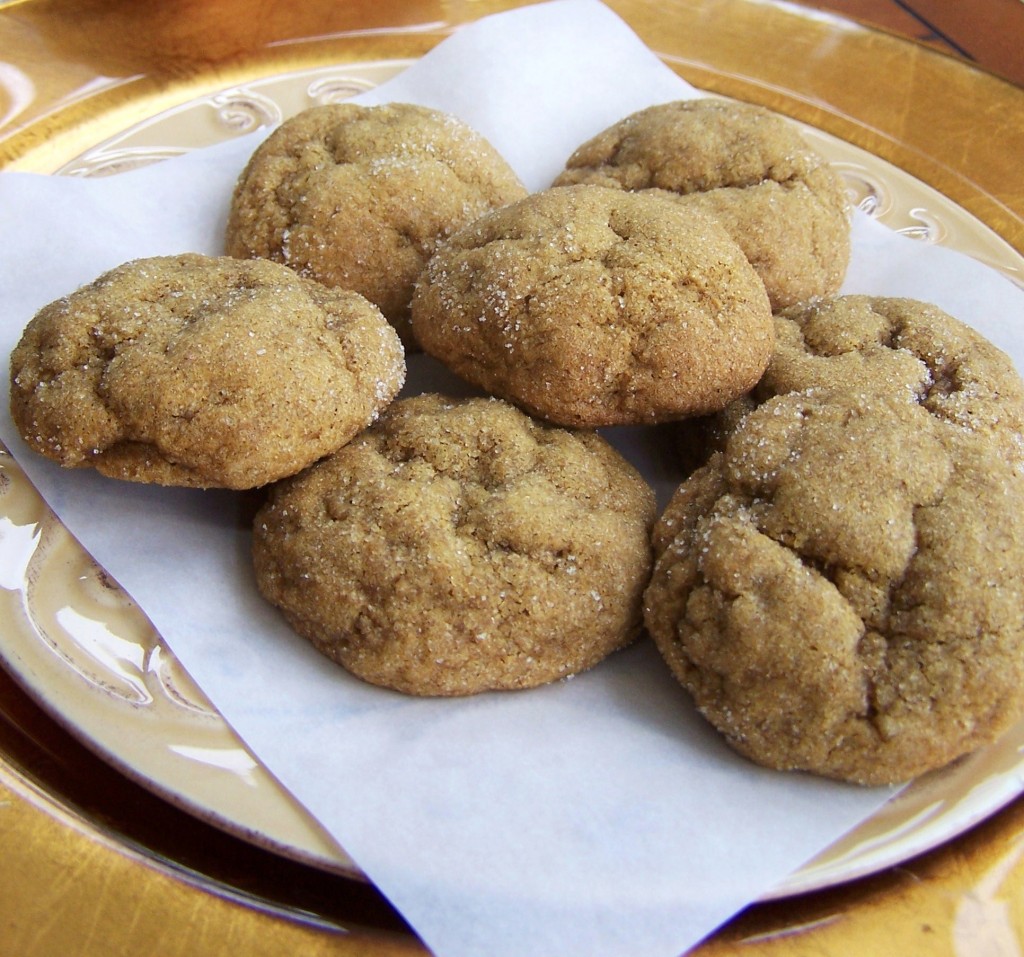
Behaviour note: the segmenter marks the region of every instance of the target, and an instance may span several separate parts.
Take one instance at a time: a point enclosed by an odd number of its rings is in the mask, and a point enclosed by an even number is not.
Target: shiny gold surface
[[[520,5],[514,0],[324,0],[262,7],[257,17],[239,0],[172,0],[158,4],[135,4],[122,0],[25,0],[0,8],[0,44],[6,72],[0,108],[0,162],[14,168],[51,169],[111,131],[164,108],[245,77],[271,74],[318,63],[421,55],[461,22]],[[1021,89],[929,49],[831,17],[764,0],[612,0],[610,5],[685,78],[710,90],[761,102],[841,136],[897,164],[959,202],[1019,248],[1024,248],[1024,184],[1016,162],[1024,152],[1024,124],[1020,123]]]
[[[280,859],[221,833],[168,806],[97,759],[34,705],[4,672],[0,676],[0,955],[221,954],[236,948],[247,954],[399,955],[423,952],[400,919],[370,887]],[[49,172],[99,141],[156,112],[236,82],[322,63],[418,56],[462,22],[520,4],[514,2],[346,0],[252,6],[237,0],[174,0],[154,5],[117,0],[28,0],[0,6],[0,161],[9,168]],[[636,0],[614,0],[609,4],[685,78],[707,89],[759,102],[827,130],[888,159],[948,195],[1024,252],[1024,182],[1018,166],[1024,151],[1024,91],[922,47],[793,8],[750,0],[697,0],[650,4]],[[699,949],[698,954],[760,957],[891,953],[945,955],[1015,954],[1024,949],[1024,802],[1020,801],[946,847],[884,874],[814,895],[752,907]]]

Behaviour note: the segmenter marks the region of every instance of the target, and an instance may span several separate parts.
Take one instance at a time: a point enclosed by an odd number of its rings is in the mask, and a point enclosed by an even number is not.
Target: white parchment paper
[[[229,493],[142,487],[58,468],[25,450],[13,428],[4,402],[0,435],[66,525],[145,610],[181,662],[262,761],[335,837],[441,957],[525,957],[538,954],[671,957],[684,951],[873,811],[888,793],[762,770],[734,755],[700,719],[648,643],[641,643],[576,679],[529,692],[440,701],[410,699],[362,684],[310,650],[257,595],[250,568],[248,532],[238,527],[238,500]],[[464,28],[401,76],[361,98],[362,102],[408,101],[450,110],[487,135],[533,189],[545,187],[577,144],[624,115],[648,104],[696,94],[657,60],[616,16],[595,0],[557,0],[487,19]],[[250,137],[112,178],[89,180],[7,173],[0,176],[0,228],[6,240],[0,259],[0,353],[7,356],[36,309],[128,259],[187,251],[219,253],[230,188],[257,140]],[[1024,295],[1004,278],[964,257],[899,237],[859,216],[847,290],[925,298],[981,328],[1020,361]],[[638,447],[639,460],[666,493],[675,481],[646,450]],[[413,381],[429,381],[429,363],[414,362]]]

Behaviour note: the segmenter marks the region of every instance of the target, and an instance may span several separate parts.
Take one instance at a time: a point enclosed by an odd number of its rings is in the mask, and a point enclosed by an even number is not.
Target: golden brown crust
[[[807,770],[864,784],[900,782],[937,767],[994,739],[1024,713],[1024,594],[1019,573],[1024,557],[1024,490],[1019,479],[985,438],[939,422],[914,405],[884,399],[831,401],[789,395],[777,397],[751,413],[707,465],[685,484],[669,513],[671,525],[646,598],[646,624],[670,666],[708,718],[738,751],[770,767]]]
[[[270,258],[330,286],[358,291],[376,304],[399,331],[407,347],[414,346],[408,330],[408,307],[415,279],[441,239],[486,211],[526,195],[526,190],[504,160],[486,140],[451,115],[409,104],[362,107],[352,103],[313,107],[284,122],[253,154],[235,189],[226,234],[226,251],[233,256]]]
[[[993,740],[1024,712],[1024,488],[1020,449],[1024,390],[1008,358],[972,330],[934,307],[911,300],[847,297],[794,309],[777,318],[778,346],[771,367],[755,391],[720,415],[710,460],[679,488],[652,533],[658,562],[644,602],[646,624],[673,671],[737,750],[770,767],[797,768],[867,784],[906,780]]]
[[[390,402],[405,378],[404,354],[397,336],[375,307],[358,294],[326,289],[275,263],[190,255],[134,260],[103,275],[91,284],[41,310],[26,329],[11,358],[11,412],[20,433],[33,449],[67,467],[91,466],[111,477],[169,485],[252,488],[294,473],[345,443]]]
[[[649,531],[654,517],[653,493],[636,471],[596,434],[559,429],[537,423],[508,404],[496,399],[453,400],[426,395],[396,402],[375,426],[330,458],[276,488],[255,521],[254,560],[261,592],[320,650],[365,680],[416,695],[463,695],[490,689],[524,688],[566,677],[590,667],[634,638],[640,626],[640,599],[650,571]]]
[[[842,282],[850,256],[849,204],[842,181],[828,163],[806,144],[795,127],[780,116],[758,106],[707,98],[656,105],[626,117],[578,148],[554,184],[591,183],[634,191],[656,191],[718,218],[762,277],[775,310],[816,297],[836,294]]]
[[[431,260],[417,286],[412,308],[413,326],[420,345],[467,380],[554,423],[576,427],[665,421],[718,409],[756,383],[771,355],[774,336],[765,288],[739,250],[716,223],[660,198],[591,186],[550,189],[491,213],[455,235]]]
[[[931,304],[912,299],[853,295],[807,303],[776,315],[776,349],[767,371],[753,393],[756,402],[785,392],[846,389],[881,394],[918,403],[936,417],[960,427],[989,436],[1015,468],[1024,474],[1024,386],[1010,358],[975,330]]]

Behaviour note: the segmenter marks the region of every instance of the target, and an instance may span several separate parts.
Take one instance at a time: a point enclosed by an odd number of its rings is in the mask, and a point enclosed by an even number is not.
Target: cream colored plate
[[[0,658],[35,698],[84,742],[131,777],[190,812],[248,840],[320,867],[359,876],[356,866],[248,751],[188,676],[136,606],[103,573],[54,518],[9,454],[0,453]],[[1024,722],[1001,741],[948,768],[918,780],[857,829],[793,875],[771,896],[782,896],[830,886],[896,864],[948,840],[1000,808],[1024,790]],[[58,171],[64,175],[95,176],[118,172],[272,125],[309,105],[343,99],[393,76],[405,63],[389,61],[302,71],[234,87],[155,116],[88,151]],[[873,155],[815,129],[804,128],[810,140],[843,172],[856,203],[895,230],[967,253],[1022,282],[1024,260],[997,235],[939,193]]]

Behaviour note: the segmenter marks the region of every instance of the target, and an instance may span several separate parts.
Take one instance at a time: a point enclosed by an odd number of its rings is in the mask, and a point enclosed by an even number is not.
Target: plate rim
[[[998,234],[991,226],[987,226],[987,224],[984,224],[991,230],[992,230],[993,234],[998,235]],[[802,890],[793,890],[795,891],[790,891],[790,893],[804,893],[804,891]],[[1000,240],[1001,240],[1002,236],[999,236]],[[854,879],[854,877],[852,877],[848,879]],[[837,135],[835,134],[830,134],[833,135]],[[956,202],[954,201],[949,201],[952,202]],[[1008,242],[1006,241],[1004,240],[1004,242]],[[813,889],[815,888],[811,888],[809,889]],[[665,58],[664,55],[663,58]],[[275,76],[277,75],[272,75]],[[886,161],[889,162],[891,161]]]

